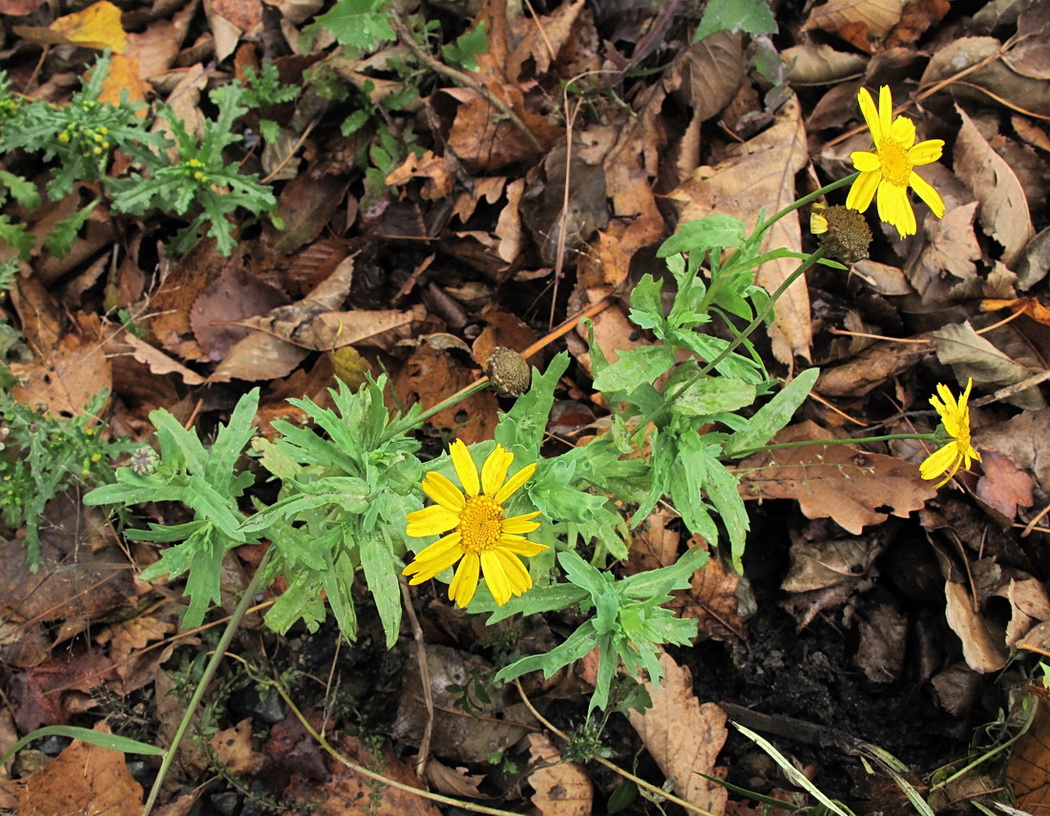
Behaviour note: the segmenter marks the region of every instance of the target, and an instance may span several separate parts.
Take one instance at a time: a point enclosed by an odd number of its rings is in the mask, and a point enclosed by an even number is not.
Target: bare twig
[[[536,151],[542,153],[545,148],[538,138],[515,112],[501,99],[494,94],[481,82],[468,74],[443,64],[425,51],[413,38],[401,18],[396,12],[392,12],[391,22],[400,39],[429,69],[477,92],[511,121]]]

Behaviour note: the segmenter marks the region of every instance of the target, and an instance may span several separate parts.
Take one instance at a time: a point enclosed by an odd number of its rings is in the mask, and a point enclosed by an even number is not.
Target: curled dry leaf
[[[961,585],[948,580],[945,585],[946,606],[946,618],[951,629],[959,637],[965,662],[973,670],[982,673],[996,672],[1004,666],[1009,656],[1008,652],[1004,644],[1004,634],[1000,631],[994,631],[990,622],[982,615],[974,609],[973,599],[967,589]]]
[[[997,240],[1003,247],[1002,261],[1008,266],[1012,265],[1034,234],[1028,203],[1023,189],[1010,165],[991,147],[962,108],[956,105],[956,110],[963,121],[954,148],[954,164],[957,175],[963,180],[980,203],[980,219],[985,233]]]
[[[904,4],[901,0],[830,0],[812,9],[802,30],[819,29],[842,36],[851,42],[867,51],[871,48],[870,41],[882,39],[900,20]]]

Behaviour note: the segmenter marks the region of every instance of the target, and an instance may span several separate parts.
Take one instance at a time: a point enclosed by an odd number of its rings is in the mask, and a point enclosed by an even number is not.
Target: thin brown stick
[[[397,12],[392,11],[391,22],[400,39],[429,69],[473,90],[481,95],[513,123],[536,151],[542,153],[545,148],[537,137],[511,108],[494,94],[482,83],[472,76],[442,63],[423,50],[413,38]]]
[[[427,718],[416,761],[416,773],[423,780],[432,736],[434,717],[434,704],[424,635],[415,611],[405,578],[402,575],[399,579],[399,587],[412,631],[415,643],[424,703],[427,714]]]

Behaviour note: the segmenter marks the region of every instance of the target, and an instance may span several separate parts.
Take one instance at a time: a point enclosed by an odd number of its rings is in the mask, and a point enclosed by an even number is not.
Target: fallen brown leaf
[[[653,705],[643,715],[633,710],[630,714],[630,722],[663,773],[674,785],[674,792],[688,802],[718,816],[724,811],[728,796],[727,789],[708,781],[697,772],[712,776],[721,775],[714,764],[727,736],[725,713],[714,703],[700,704],[693,691],[692,675],[688,668],[679,666],[668,654],[661,654],[660,662],[664,675],[657,690],[647,678],[643,682],[650,694]]]
[[[110,816],[138,816],[142,808],[143,787],[131,777],[123,753],[76,740],[41,771],[27,779],[19,797],[19,813],[23,816],[80,816],[84,814],[106,814]],[[109,728],[102,723],[95,730],[110,734]]]
[[[891,514],[904,518],[937,494],[931,482],[920,480],[917,467],[891,456],[860,451],[847,444],[812,445],[761,452],[740,462],[737,471],[741,478],[740,491],[744,499],[796,499],[807,518],[830,517],[851,533],[859,535],[865,526],[881,523]],[[773,443],[828,440],[832,434],[809,420],[782,430]]]
[[[532,733],[527,736],[529,751],[534,767],[527,777],[535,792],[530,799],[543,816],[590,816],[593,804],[593,786],[581,766],[576,763],[565,762],[548,737],[544,734]]]

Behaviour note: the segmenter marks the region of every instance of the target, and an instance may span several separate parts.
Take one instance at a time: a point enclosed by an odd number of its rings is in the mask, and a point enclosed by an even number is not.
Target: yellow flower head
[[[451,531],[421,551],[403,571],[414,585],[429,580],[460,561],[449,588],[449,598],[464,608],[474,596],[482,571],[495,602],[502,606],[513,596],[519,596],[532,586],[531,576],[518,556],[533,556],[548,548],[522,537],[541,526],[533,520],[539,511],[505,519],[503,505],[535,472],[535,462],[506,479],[514,455],[498,444],[483,464],[480,475],[465,443],[456,439],[449,448],[455,471],[463,487],[462,491],[440,472],[428,472],[422,483],[423,492],[437,503],[408,515],[407,535],[415,537],[425,537]]]
[[[941,474],[948,473],[936,486],[938,488],[947,483],[961,467],[969,469],[972,460],[981,461],[981,456],[971,443],[968,400],[972,386],[972,377],[968,382],[966,387],[957,402],[946,385],[938,383],[937,388],[940,399],[935,396],[929,400],[941,418],[941,423],[952,440],[927,457],[920,465],[920,474],[923,479],[931,480],[938,478]]]
[[[892,101],[890,88],[881,86],[878,111],[869,92],[862,87],[858,95],[859,104],[873,140],[875,152],[858,151],[851,154],[855,169],[861,171],[848,193],[846,207],[864,213],[876,196],[879,219],[897,228],[901,237],[916,234],[916,220],[908,194],[908,187],[912,188],[938,218],[945,213],[945,204],[934,188],[913,171],[914,167],[935,162],[941,157],[944,141],[928,140],[915,144],[915,126],[911,120],[902,116],[892,119]]]

